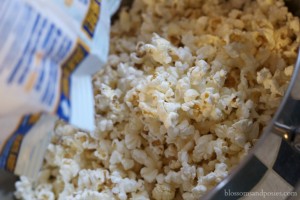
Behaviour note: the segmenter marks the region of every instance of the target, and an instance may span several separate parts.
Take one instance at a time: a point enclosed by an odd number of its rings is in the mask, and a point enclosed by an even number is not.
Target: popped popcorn
[[[300,39],[299,19],[288,12],[282,0],[255,1],[217,0],[213,1],[193,0],[172,1],[164,0],[145,0],[134,2],[132,8],[121,10],[120,19],[112,27],[110,56],[106,68],[95,75],[94,84],[97,130],[91,133],[85,133],[61,122],[57,124],[54,135],[48,149],[40,176],[36,183],[24,177],[17,183],[16,197],[20,199],[122,199],[143,200],[150,199],[159,200],[178,199],[191,200],[198,199],[224,179],[233,168],[244,158],[260,136],[263,128],[269,122],[277,108],[286,89],[293,71]]]
[[[172,186],[165,184],[156,184],[156,185],[152,192],[153,199],[158,200],[170,200],[174,199],[175,193],[174,187],[173,189]]]

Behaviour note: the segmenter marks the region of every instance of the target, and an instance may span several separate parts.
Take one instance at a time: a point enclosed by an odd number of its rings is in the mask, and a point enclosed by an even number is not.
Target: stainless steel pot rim
[[[297,155],[300,151],[300,126],[299,121],[295,121],[291,120],[292,124],[287,125],[285,124],[286,118],[286,113],[297,112],[297,110],[292,110],[295,108],[290,106],[291,102],[296,105],[300,106],[300,51],[299,51],[293,74],[288,88],[274,116],[268,126],[264,129],[263,133],[258,141],[239,165],[230,172],[231,173],[206,195],[202,198],[205,200],[217,199],[218,193],[223,192],[224,194],[224,188],[236,177],[239,172],[243,171],[252,160],[256,157],[255,153],[264,145],[265,145],[266,141],[271,134],[275,134],[280,136],[284,140],[288,142],[293,148],[293,149]],[[300,118],[300,110],[298,110],[299,114],[299,120]],[[245,182],[249,181],[246,178]],[[300,177],[298,177],[298,182],[300,179]],[[238,184],[243,184],[242,182]]]

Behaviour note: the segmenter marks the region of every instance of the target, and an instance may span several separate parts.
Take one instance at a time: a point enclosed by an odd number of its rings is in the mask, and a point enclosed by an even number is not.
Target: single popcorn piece
[[[141,172],[141,176],[145,179],[144,180],[150,183],[152,183],[155,179],[158,173],[158,170],[154,168],[152,168],[144,167],[143,169],[142,167],[140,174]]]
[[[51,199],[63,200],[68,199],[165,200],[172,199],[197,200],[223,180],[240,162],[248,153],[262,133],[262,128],[268,124],[280,103],[292,75],[300,42],[299,19],[288,12],[282,0],[263,1],[243,0],[215,1],[185,0],[179,1],[157,0],[135,0],[130,9],[121,9],[120,19],[115,22],[111,29],[110,54],[107,66],[96,74],[93,79],[95,102],[97,130],[89,133],[77,129],[62,122],[58,122],[46,154],[44,163],[38,180],[32,181],[23,176],[16,184],[15,198],[28,200]]]
[[[95,169],[97,170],[82,170],[79,172],[78,179],[78,187],[83,190],[85,189],[89,189],[95,191],[102,187],[101,186],[106,180],[106,176],[110,175],[109,174],[108,171],[100,169]]]
[[[160,37],[156,34],[154,34],[154,36],[152,39],[153,46],[152,44],[146,44],[144,48],[145,50],[145,52],[149,53],[155,61],[159,62],[161,64],[167,64],[171,62],[172,60],[171,56],[168,54],[173,50],[174,52],[174,48],[170,43],[170,42]]]
[[[175,190],[169,185],[165,184],[156,184],[156,185],[152,192],[153,199],[158,200],[170,200],[174,199],[175,194]]]
[[[73,178],[77,175],[80,169],[79,165],[75,160],[67,158],[63,158],[62,160],[61,167],[60,171],[59,171],[62,176],[63,180],[66,182],[70,181]]]

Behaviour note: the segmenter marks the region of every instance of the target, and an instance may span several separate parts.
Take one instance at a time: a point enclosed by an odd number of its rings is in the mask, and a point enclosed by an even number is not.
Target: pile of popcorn
[[[130,9],[123,9],[120,13],[120,19],[114,23],[111,33],[111,50],[107,66],[94,77],[94,84],[97,130],[90,133],[84,132],[62,122],[58,123],[50,145],[38,180],[34,182],[23,176],[16,184],[16,197],[20,199],[59,200],[75,199],[82,200],[96,199],[107,200],[147,200],[198,199],[224,179],[249,151],[259,137],[279,105],[287,87],[292,74],[300,40],[300,27],[298,18],[289,13],[282,0],[149,0],[136,0]]]

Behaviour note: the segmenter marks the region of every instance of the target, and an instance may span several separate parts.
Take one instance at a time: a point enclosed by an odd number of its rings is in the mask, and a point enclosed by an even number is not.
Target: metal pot
[[[288,198],[295,199],[300,199],[295,195],[300,194],[300,184],[300,57],[298,56],[293,75],[288,89],[273,119],[264,132],[259,141],[254,147],[248,155],[231,174],[206,195],[203,199],[207,200],[218,199],[237,199],[244,195],[244,199],[259,199],[259,197],[266,199],[284,199]]]
[[[264,131],[262,136],[246,158],[241,162],[237,168],[232,171],[228,177],[227,177],[203,198],[204,200],[221,199],[237,199],[244,195],[244,199],[300,199],[300,167],[300,51],[299,51],[293,74],[287,91],[276,113],[271,122]],[[300,5],[298,0],[286,0],[285,2],[289,10],[296,16],[300,16]]]

